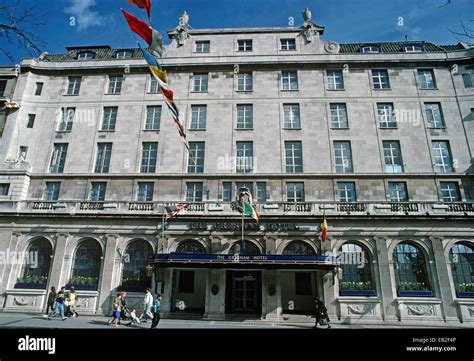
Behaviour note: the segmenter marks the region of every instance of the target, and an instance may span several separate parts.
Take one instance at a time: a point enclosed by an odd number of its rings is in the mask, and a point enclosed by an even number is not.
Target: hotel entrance
[[[256,314],[260,315],[262,307],[261,296],[262,289],[261,282],[261,271],[226,271],[226,313],[235,314]]]

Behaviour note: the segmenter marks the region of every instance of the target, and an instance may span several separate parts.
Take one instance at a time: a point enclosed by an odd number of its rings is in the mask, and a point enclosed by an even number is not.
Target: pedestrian
[[[312,328],[318,328],[318,323],[319,325],[322,320],[324,320],[327,322],[327,328],[331,328],[330,321],[327,311],[327,309],[323,302],[321,301],[319,297],[315,297],[314,301],[315,303],[315,314],[316,322],[314,327]]]
[[[56,288],[53,286],[52,286],[48,296],[47,303],[46,315],[47,315],[55,308],[55,304],[57,295]]]
[[[160,320],[160,311],[162,295],[161,294],[157,294],[157,296],[153,304],[153,320],[151,325],[151,329],[156,329]]]
[[[76,296],[75,288],[72,286],[66,298],[67,304],[67,309],[66,314],[68,317],[71,316],[74,318],[78,317],[78,314],[76,310],[75,309],[75,303],[77,299],[77,294]]]
[[[118,320],[117,317],[117,310],[121,311],[122,300],[121,293],[118,293],[115,298],[113,304],[112,318],[109,320],[108,321],[109,324],[111,324],[115,321],[116,324],[120,324],[120,312],[118,315]]]
[[[127,313],[129,313],[127,306],[126,299],[126,295],[127,295],[125,291],[122,291],[121,294],[121,318],[122,320],[126,320],[128,318]]]
[[[147,287],[145,294],[143,302],[143,311],[140,317],[140,321],[141,319],[143,323],[146,323],[150,318],[150,321],[153,317],[152,311],[153,303],[153,297],[151,293],[151,289]]]
[[[65,289],[64,285],[58,293],[57,292],[56,302],[54,308],[51,312],[48,317],[48,320],[51,320],[51,317],[55,317],[57,309],[61,310],[60,311],[60,314],[63,321],[67,318],[64,313],[65,291]]]

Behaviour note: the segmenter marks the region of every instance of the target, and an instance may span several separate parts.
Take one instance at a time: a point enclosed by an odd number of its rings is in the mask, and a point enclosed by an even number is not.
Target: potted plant
[[[474,298],[474,283],[463,283],[456,286],[456,291],[457,297],[464,298]]]
[[[399,282],[397,287],[398,291],[398,295],[401,297],[432,297],[433,293],[424,282]]]
[[[47,281],[47,276],[30,275],[26,275],[26,276],[18,278],[17,282],[14,287],[15,288],[26,289],[46,289]]]
[[[72,285],[77,290],[90,290],[94,291],[97,290],[98,286],[98,278],[94,277],[74,276],[73,275],[65,287],[69,289]]]
[[[376,296],[376,291],[373,289],[370,280],[365,282],[341,282],[340,287],[340,296],[365,296],[367,297]]]

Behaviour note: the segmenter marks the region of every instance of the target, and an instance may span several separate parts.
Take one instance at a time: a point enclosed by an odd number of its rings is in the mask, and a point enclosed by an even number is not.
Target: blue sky
[[[449,32],[448,28],[459,31],[461,18],[467,23],[474,13],[474,0],[452,0],[450,5],[439,8],[449,0],[243,0],[153,0],[152,14],[153,26],[163,33],[177,25],[179,15],[185,10],[190,14],[190,25],[196,28],[287,26],[292,16],[297,26],[302,24],[301,12],[308,6],[312,9],[314,22],[327,28],[323,39],[341,42],[400,41],[407,35],[410,40],[425,40],[440,44],[453,44],[459,42],[459,37]],[[123,0],[22,0],[23,6],[38,4],[38,11],[43,12],[42,20],[45,24],[32,30],[44,39],[47,44],[44,50],[50,53],[63,53],[66,46],[99,45],[110,45],[114,47],[135,47],[136,41],[120,12],[120,7],[144,19],[147,13]],[[29,55],[25,50],[7,47],[17,61]],[[0,64],[4,65],[12,63],[0,53]],[[70,25],[71,16],[75,18],[75,26]],[[403,26],[397,25],[403,17]]]

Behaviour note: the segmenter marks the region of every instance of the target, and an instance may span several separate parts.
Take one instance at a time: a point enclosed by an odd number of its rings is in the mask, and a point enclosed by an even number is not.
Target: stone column
[[[383,237],[374,236],[376,248],[377,260],[376,264],[379,277],[380,287],[379,291],[381,299],[381,305],[382,319],[385,321],[394,322],[398,321],[395,308],[395,298],[393,292],[388,251],[387,240]]]
[[[436,273],[434,278],[434,282],[438,281],[439,292],[443,302],[442,307],[444,314],[445,321],[454,323],[458,325],[459,324],[459,320],[457,316],[456,305],[455,306],[452,290],[452,286],[449,275],[448,265],[448,261],[445,256],[442,241],[440,238],[434,237],[429,237],[431,241],[434,257]]]
[[[318,272],[321,276],[318,280],[322,280],[323,285],[323,295],[319,294],[325,305],[328,311],[328,314],[331,320],[337,319],[336,307],[337,307],[336,301],[334,280],[335,274],[331,271],[322,271]]]
[[[280,270],[262,270],[262,318],[273,321],[282,321],[283,319],[282,315],[281,292],[281,287]],[[273,294],[269,294],[271,290]]]
[[[164,291],[162,300],[161,304],[160,313],[164,316],[168,315],[171,309],[171,302],[173,287],[173,269],[171,268],[165,268],[164,271]]]
[[[5,298],[6,296],[5,291],[8,289],[10,276],[12,271],[12,263],[5,259],[6,263],[0,266],[0,304],[2,308],[5,304]],[[8,252],[8,250],[11,252],[15,251],[18,243],[19,238],[21,235],[21,233],[16,231],[12,231],[11,234],[1,232],[7,237],[10,238],[9,241],[0,240],[0,245],[5,245],[5,248],[1,247],[3,252]],[[16,283],[16,280],[12,281]]]
[[[68,233],[57,233],[56,238],[56,242],[53,255],[52,264],[48,280],[48,290],[53,286],[55,286],[57,291],[63,286],[65,285],[67,281],[64,277],[65,272],[64,267],[66,248],[67,242],[69,235]]]
[[[204,318],[209,319],[224,319],[225,313],[225,270],[215,269],[208,269],[208,275],[206,291],[206,301]],[[216,296],[212,293],[212,289],[213,285],[218,287]]]
[[[98,304],[98,312],[102,312],[103,314],[107,314],[110,312],[111,304],[111,295],[115,257],[117,242],[118,234],[107,234],[106,237],[105,253],[104,251],[103,256],[102,263],[103,261],[102,270],[101,281],[99,287]]]

